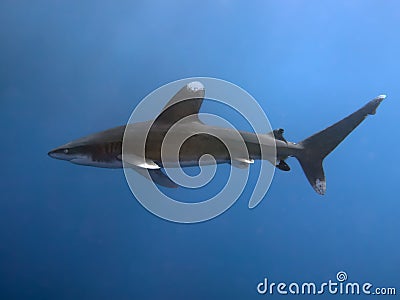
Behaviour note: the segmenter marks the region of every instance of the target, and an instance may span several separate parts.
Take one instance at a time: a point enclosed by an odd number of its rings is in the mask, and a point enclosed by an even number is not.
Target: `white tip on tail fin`
[[[321,179],[316,179],[315,185],[313,186],[316,192],[321,195],[324,195],[326,191],[326,183],[325,179],[319,180]]]
[[[308,180],[316,192],[321,195],[324,195],[326,190],[326,182],[322,163],[325,157],[330,153],[369,115],[373,115],[380,104],[386,97],[386,95],[379,95],[361,108],[338,122],[298,143],[303,150],[294,155],[299,161]]]

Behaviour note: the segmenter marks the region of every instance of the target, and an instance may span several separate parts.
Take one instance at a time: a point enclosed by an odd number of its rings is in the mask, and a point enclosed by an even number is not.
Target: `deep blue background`
[[[400,6],[397,1],[262,1],[252,3],[224,1],[84,1],[4,1],[0,2],[0,118],[1,140],[0,221],[0,299],[241,299],[264,298],[256,293],[255,285],[266,276],[272,281],[325,281],[335,278],[337,271],[344,270],[352,281],[370,281],[376,286],[400,286],[398,168],[400,102],[399,98]],[[213,220],[195,225],[176,224],[159,219],[145,210],[131,195],[122,171],[82,167],[50,159],[46,154],[51,148],[81,136],[125,123],[136,104],[152,90],[170,81],[193,76],[211,76],[231,81],[249,91],[258,101],[268,115],[274,128],[285,127],[287,140],[298,141],[350,113],[378,94],[389,94],[376,115],[370,118],[324,161],[329,188],[325,197],[318,196],[310,187],[295,159],[287,160],[293,169],[290,173],[277,172],[268,195],[255,210],[247,209],[248,190],[228,212]]]

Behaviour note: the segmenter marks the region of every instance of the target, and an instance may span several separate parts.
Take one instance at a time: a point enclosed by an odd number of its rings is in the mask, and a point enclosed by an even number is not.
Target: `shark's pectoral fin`
[[[180,186],[178,185],[173,181],[159,169],[148,169],[137,167],[132,167],[133,171],[134,170],[141,175],[159,185],[170,188],[176,188]]]
[[[233,158],[231,161],[231,165],[238,168],[243,169],[248,168],[250,164],[253,164],[254,162],[254,160],[253,159],[237,158]]]
[[[127,154],[123,156],[123,160],[121,155],[118,156],[118,159],[124,161],[124,166],[134,170],[135,171],[146,178],[154,182],[159,185],[171,188],[176,188],[179,186],[174,182],[166,175],[162,172],[160,168],[154,161],[142,158],[133,154]]]
[[[126,154],[122,155],[119,155],[117,158],[122,161],[126,164],[130,166],[135,166],[140,168],[149,169],[160,169],[160,165],[159,167],[154,161],[132,154]]]

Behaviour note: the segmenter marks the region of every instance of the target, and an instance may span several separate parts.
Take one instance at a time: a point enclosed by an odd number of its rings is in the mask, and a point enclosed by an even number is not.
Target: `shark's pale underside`
[[[180,166],[197,166],[200,157],[208,153],[214,158],[213,163],[231,163],[234,167],[245,168],[256,160],[261,159],[267,160],[283,171],[289,171],[290,168],[285,161],[288,157],[296,157],[299,161],[308,180],[317,193],[323,195],[326,190],[326,182],[322,164],[325,157],[340,143],[369,115],[374,115],[379,104],[385,99],[385,95],[380,95],[361,108],[340,121],[298,143],[289,142],[284,139],[282,128],[269,133],[264,134],[239,131],[239,135],[232,129],[206,125],[197,117],[205,95],[205,87],[199,82],[191,82],[179,90],[167,104],[155,120],[131,124],[110,129],[84,137],[61,146],[47,153],[54,158],[69,161],[76,164],[107,168],[120,168],[128,166],[149,179],[160,185],[170,187],[179,187],[161,169]],[[177,139],[186,134],[201,132],[193,135],[183,143],[179,151],[177,163],[176,153],[161,155],[161,148],[164,138],[172,127]],[[127,129],[134,139],[143,140],[142,147],[134,147],[122,150],[124,133]],[[246,153],[241,153],[237,151],[233,154],[228,151],[225,143],[215,136],[229,139],[231,144],[240,143],[245,145]],[[268,153],[274,153],[272,158]]]

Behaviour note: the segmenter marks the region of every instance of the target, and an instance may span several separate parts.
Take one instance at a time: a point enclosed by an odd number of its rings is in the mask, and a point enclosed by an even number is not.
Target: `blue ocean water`
[[[308,298],[311,296],[258,295],[256,287],[265,277],[274,282],[325,282],[335,279],[338,271],[346,271],[349,281],[370,282],[376,287],[395,287],[400,294],[399,217],[400,205],[397,193],[399,157],[398,121],[400,117],[399,93],[400,6],[397,1],[205,1],[87,1],[73,3],[69,1],[4,1],[0,2],[0,75],[2,180],[0,186],[0,299],[199,299]],[[198,224],[176,224],[156,217],[144,209],[133,197],[127,185],[122,171],[78,166],[48,158],[47,152],[56,146],[85,135],[125,123],[140,100],[153,90],[171,81],[192,76],[216,77],[235,83],[250,92],[263,108],[274,128],[283,127],[288,141],[299,141],[354,111],[379,94],[388,94],[375,116],[370,117],[325,160],[328,193],[322,198],[311,189],[296,159],[287,160],[293,170],[287,173],[277,171],[267,196],[254,210],[248,209],[247,203],[251,190],[247,189],[233,207],[216,219]],[[324,299],[332,295],[326,294],[312,297]]]

